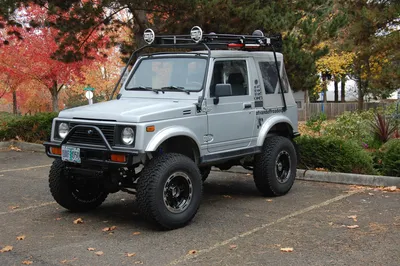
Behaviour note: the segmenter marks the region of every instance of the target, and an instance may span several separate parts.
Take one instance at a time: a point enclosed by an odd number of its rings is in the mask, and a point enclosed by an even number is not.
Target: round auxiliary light
[[[152,44],[154,42],[155,38],[155,34],[153,30],[151,29],[146,29],[144,32],[144,41],[148,44]]]
[[[127,128],[124,128],[121,134],[121,137],[122,141],[125,145],[129,145],[133,143],[134,139],[134,130],[131,128],[129,127],[125,127]]]
[[[264,37],[264,33],[260,30],[255,30],[252,34],[253,36],[257,36]]]
[[[191,39],[195,42],[197,43],[201,41],[203,36],[203,32],[201,28],[198,26],[194,26],[191,30],[190,35],[191,33]]]
[[[67,123],[60,123],[59,127],[58,128],[58,133],[61,138],[64,139],[67,135],[69,131],[69,127]]]

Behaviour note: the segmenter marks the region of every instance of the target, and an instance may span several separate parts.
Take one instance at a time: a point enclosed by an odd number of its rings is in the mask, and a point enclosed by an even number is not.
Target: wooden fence
[[[311,117],[320,113],[324,111],[328,119],[335,119],[339,115],[343,114],[346,111],[352,112],[358,110],[358,103],[354,102],[349,103],[312,103],[304,104],[302,109],[298,109],[298,117],[299,121],[307,121]],[[372,108],[375,109],[378,107],[382,107],[383,108],[389,104],[387,103],[364,103],[364,109],[367,110]]]

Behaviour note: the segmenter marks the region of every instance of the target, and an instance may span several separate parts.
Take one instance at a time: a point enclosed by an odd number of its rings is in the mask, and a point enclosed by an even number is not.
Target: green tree
[[[400,2],[391,0],[337,0],[341,5],[348,15],[348,26],[344,28],[341,35],[343,42],[341,46],[343,50],[349,51],[354,53],[355,57],[353,61],[353,72],[352,77],[357,82],[359,110],[363,109],[364,97],[368,94],[382,97],[386,97],[397,88],[400,88],[399,75],[399,65],[400,59],[398,46],[400,48]]]

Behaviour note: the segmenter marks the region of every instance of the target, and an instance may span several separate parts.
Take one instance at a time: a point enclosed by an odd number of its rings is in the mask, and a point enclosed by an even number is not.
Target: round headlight
[[[129,127],[125,127],[127,128],[124,128],[121,134],[121,137],[122,141],[125,145],[129,145],[133,143],[134,139],[134,130],[131,128]]]
[[[69,127],[67,123],[60,123],[59,127],[58,128],[58,132],[59,136],[63,139],[65,138],[69,131]]]

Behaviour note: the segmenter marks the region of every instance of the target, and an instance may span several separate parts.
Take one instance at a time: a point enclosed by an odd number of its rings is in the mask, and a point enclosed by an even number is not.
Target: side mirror
[[[231,96],[232,95],[232,91],[231,84],[216,84],[215,89],[215,93],[214,104],[218,104],[219,102],[219,97]]]

